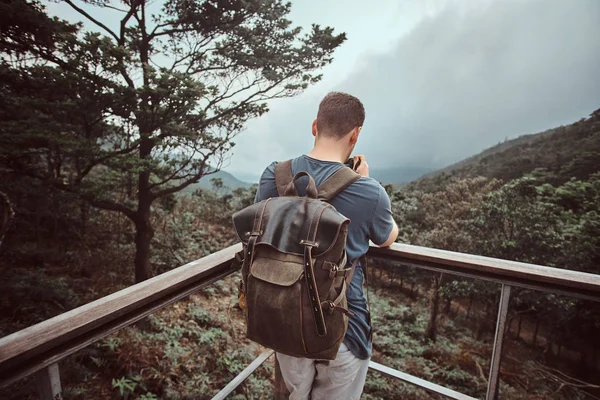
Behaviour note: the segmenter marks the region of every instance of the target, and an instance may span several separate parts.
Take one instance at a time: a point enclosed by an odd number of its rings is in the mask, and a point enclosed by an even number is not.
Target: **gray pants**
[[[324,399],[333,400],[341,399],[346,400],[359,399],[363,390],[368,369],[369,361],[356,358],[349,350],[346,345],[342,343],[335,360],[326,362],[303,358],[298,358],[276,353],[283,379],[290,394],[289,400],[320,400]]]

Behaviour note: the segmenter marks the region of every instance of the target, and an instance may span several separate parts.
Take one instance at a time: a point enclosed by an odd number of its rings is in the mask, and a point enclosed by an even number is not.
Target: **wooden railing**
[[[5,386],[34,373],[41,400],[61,398],[61,391],[58,362],[69,355],[161,309],[234,272],[231,266],[234,255],[242,247],[238,244],[65,313],[0,339],[0,386]],[[511,289],[517,287],[553,292],[600,302],[600,275],[596,275],[572,271],[400,244],[395,244],[388,248],[370,247],[369,256],[389,261],[396,267],[410,266],[499,283],[501,294],[487,389],[486,399],[494,399],[497,394],[500,360]],[[370,367],[379,372],[453,399],[474,399],[466,395],[371,361]],[[214,398],[223,399],[273,353],[265,352],[260,356]],[[276,393],[281,393],[281,387],[276,387]]]
[[[0,339],[0,386],[4,386],[36,372],[36,380],[42,400],[53,399],[60,395],[60,382],[57,362],[83,348],[189,295],[234,272],[231,267],[234,254],[241,249],[241,244],[238,244],[102,298],[12,334]]]

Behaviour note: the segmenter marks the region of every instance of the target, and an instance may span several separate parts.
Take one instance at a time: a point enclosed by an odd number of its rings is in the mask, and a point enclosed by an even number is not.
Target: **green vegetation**
[[[568,126],[501,144],[444,171],[414,182],[398,190],[388,185],[395,215],[401,228],[400,241],[412,244],[599,274],[600,270],[600,154],[590,149],[600,148],[600,111],[589,118]],[[600,304],[527,290],[522,290],[513,295],[510,319],[516,324],[516,337],[521,341],[521,330],[524,322],[533,327],[531,332],[524,332],[529,350],[542,346],[543,360],[536,351],[521,359],[530,369],[531,376],[543,376],[548,381],[533,389],[527,384],[529,394],[542,392],[546,398],[585,398],[585,391],[574,389],[597,390],[600,348],[596,339],[600,333]],[[420,285],[427,294],[428,319],[420,336],[438,345],[449,339],[450,343],[469,334],[465,332],[444,337],[442,322],[454,303],[468,304],[468,316],[473,306],[482,309],[483,313],[475,314],[472,327],[474,340],[486,342],[485,336],[492,333],[499,296],[498,287],[481,282],[474,282],[442,274],[433,276],[399,266],[377,264],[392,284],[400,279],[400,286],[409,284],[412,290]],[[545,368],[559,366],[570,378],[559,379]],[[528,397],[517,386],[511,385],[515,398]],[[424,369],[416,375],[430,379]],[[556,153],[562,163],[548,157]],[[588,382],[575,383],[571,378],[578,378]],[[510,377],[502,376],[504,383],[510,382]],[[450,355],[455,351],[443,345]],[[474,381],[467,386],[473,388],[477,386]],[[455,388],[463,390],[457,382]]]
[[[0,153],[1,193],[0,264],[6,279],[0,280],[0,335],[6,335],[236,243],[231,226],[231,213],[253,202],[256,186],[239,185],[235,179],[215,172],[247,119],[266,113],[265,99],[295,95],[319,79],[318,69],[326,65],[345,36],[317,26],[305,37],[285,19],[290,7],[279,2],[224,2],[225,9],[211,7],[211,2],[168,0],[152,26],[142,3],[129,4],[124,31],[95,33],[48,15],[36,1],[7,0],[0,7]],[[469,159],[398,189],[388,186],[402,242],[599,274],[600,262],[600,110],[574,124],[504,142]],[[65,399],[209,399],[263,350],[245,339],[243,314],[237,305],[237,276],[231,276],[67,358],[60,364]],[[485,390],[499,294],[498,286],[373,260],[371,295],[375,331],[374,360],[479,398]],[[600,306],[590,302],[527,290],[515,290],[511,303],[508,337],[501,372],[501,398],[578,399],[599,398]],[[430,399],[431,394],[370,372],[364,398]],[[234,399],[268,398],[271,394],[272,365],[271,361],[254,373],[233,395]],[[0,391],[1,399],[34,399],[30,377]],[[237,79],[250,77],[256,82],[230,98]],[[178,65],[161,65],[168,54]],[[92,2],[108,11],[104,2]]]
[[[474,156],[448,167],[429,174],[409,184],[409,188],[423,190],[437,189],[454,178],[464,178],[480,176],[499,179],[505,182],[521,177],[532,172],[536,169],[543,168],[548,172],[547,177],[552,184],[558,185],[573,178],[585,180],[592,174],[598,171],[598,161],[600,157],[600,134],[598,126],[600,117],[600,108],[587,117],[573,124],[552,129],[537,134],[527,135],[496,145]]]
[[[279,0],[259,1],[206,2],[199,0],[167,0],[161,6],[144,1],[125,3],[123,12],[102,1],[87,2],[104,12],[90,15],[69,0],[64,1],[97,31],[85,31],[80,24],[72,24],[57,18],[50,18],[37,0],[7,0],[0,7],[0,172],[10,178],[35,180],[41,186],[62,191],[96,208],[116,212],[129,219],[135,228],[135,282],[152,277],[150,246],[153,236],[152,205],[184,189],[220,168],[234,144],[233,140],[248,120],[268,112],[267,100],[293,96],[320,80],[319,70],[331,62],[333,53],[345,40],[345,34],[333,35],[333,28],[315,25],[305,35],[287,19],[292,5]],[[117,30],[108,29],[115,17],[121,21]]]

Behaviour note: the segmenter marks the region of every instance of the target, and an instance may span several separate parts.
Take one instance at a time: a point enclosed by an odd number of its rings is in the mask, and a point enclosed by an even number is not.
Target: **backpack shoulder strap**
[[[274,173],[275,181],[277,189],[279,196],[284,196],[286,189],[288,185],[293,179],[292,160],[288,160],[276,164],[274,169]]]
[[[347,187],[362,177],[357,173],[348,167],[342,167],[325,180],[318,188],[318,198],[327,201],[331,200],[333,198]]]

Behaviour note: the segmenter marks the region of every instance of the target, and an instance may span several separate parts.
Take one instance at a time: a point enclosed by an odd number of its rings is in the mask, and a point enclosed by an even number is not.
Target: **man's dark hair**
[[[365,117],[365,110],[363,105],[359,99],[346,93],[338,92],[331,92],[324,97],[319,106],[317,117],[317,129],[320,135],[340,139],[354,128],[363,125]]]

